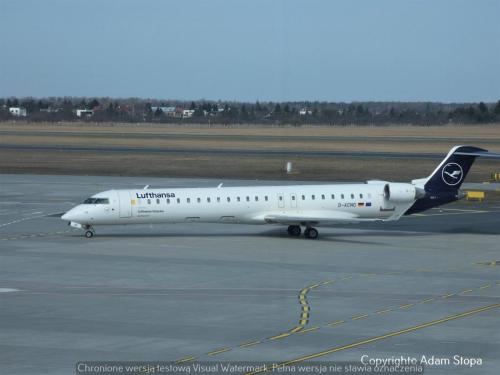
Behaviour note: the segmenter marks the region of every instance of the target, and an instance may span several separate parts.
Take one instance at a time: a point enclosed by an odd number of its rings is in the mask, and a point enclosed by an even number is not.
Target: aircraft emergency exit
[[[147,186],[141,190],[108,190],[94,195],[61,216],[62,220],[68,221],[71,226],[83,229],[87,238],[94,236],[94,225],[111,225],[196,222],[213,223],[269,224],[287,225],[290,236],[300,236],[303,226],[305,238],[316,239],[319,231],[314,227],[351,223],[398,220],[404,215],[408,215],[458,200],[464,196],[459,189],[476,157],[500,157],[499,153],[491,153],[486,150],[471,146],[457,146],[452,148],[444,159],[429,177],[415,180],[408,183],[397,183],[378,180],[355,184],[337,184],[270,186],[215,187],[211,188],[183,188],[151,189]]]

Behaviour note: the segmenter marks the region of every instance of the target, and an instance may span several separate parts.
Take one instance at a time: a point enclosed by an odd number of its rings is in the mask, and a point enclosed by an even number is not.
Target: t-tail
[[[455,201],[463,197],[465,195],[459,190],[477,156],[499,158],[500,154],[495,153],[491,153],[484,149],[472,146],[456,146],[452,148],[444,159],[429,177],[412,181],[413,184],[425,190],[425,196],[417,200],[414,204],[404,215],[408,215],[424,211],[431,208]]]

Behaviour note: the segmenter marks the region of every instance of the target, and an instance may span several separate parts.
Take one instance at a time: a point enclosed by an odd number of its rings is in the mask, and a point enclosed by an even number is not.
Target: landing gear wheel
[[[90,230],[87,230],[85,233],[85,237],[88,238],[92,238],[94,234],[94,232]]]
[[[317,230],[316,229],[311,227],[312,228],[306,228],[305,232],[304,233],[305,237],[309,239],[317,239],[319,234]]]
[[[292,236],[300,236],[301,232],[301,227],[298,225],[290,225],[287,230],[289,235]]]

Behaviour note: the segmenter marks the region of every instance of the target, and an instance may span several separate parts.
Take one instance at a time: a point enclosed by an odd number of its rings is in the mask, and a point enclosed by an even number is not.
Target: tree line
[[[464,124],[500,123],[500,100],[495,103],[452,103],[420,102],[355,102],[349,103],[327,102],[232,102],[200,100],[196,101],[167,101],[133,98],[126,99],[58,97],[44,98],[0,98],[0,121],[20,119],[8,110],[13,107],[26,108],[26,116],[21,119],[29,121],[53,121],[130,122],[236,124],[303,125],[301,124],[360,125],[408,124],[415,125]],[[77,110],[89,110],[83,115],[77,116]]]

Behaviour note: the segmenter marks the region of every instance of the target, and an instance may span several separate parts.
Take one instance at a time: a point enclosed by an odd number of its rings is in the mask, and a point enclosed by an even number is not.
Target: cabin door
[[[296,208],[297,206],[297,200],[296,195],[295,193],[291,193],[290,196],[290,204],[291,208]]]
[[[128,191],[118,191],[119,203],[119,217],[122,218],[126,218],[131,217],[131,202],[130,195]]]

